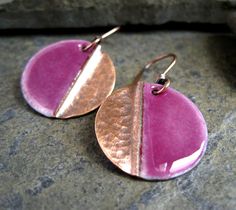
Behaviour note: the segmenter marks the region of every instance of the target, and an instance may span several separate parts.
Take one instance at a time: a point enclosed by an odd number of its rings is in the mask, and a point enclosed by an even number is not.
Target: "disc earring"
[[[96,115],[95,128],[97,139],[101,148],[105,154],[115,165],[128,174],[150,180],[164,180],[173,178],[185,173],[193,168],[198,164],[204,153],[207,145],[207,128],[206,123],[201,113],[195,104],[185,96],[179,92],[169,87],[171,81],[165,76],[176,62],[176,56],[173,54],[165,54],[158,57],[148,63],[136,78],[132,84],[115,91],[108,97],[100,107]],[[140,79],[143,72],[147,70],[155,63],[166,58],[172,58],[171,62],[164,72],[157,79],[156,83],[149,83],[145,82]]]
[[[42,49],[31,58],[27,64],[22,75],[21,82],[21,87],[24,98],[33,109],[45,116],[59,118],[68,118],[83,115],[97,108],[113,90],[116,78],[115,69],[109,55],[101,51],[101,41],[112,34],[119,30],[118,26],[103,35],[94,39],[92,42],[81,40],[63,40],[50,45]]]

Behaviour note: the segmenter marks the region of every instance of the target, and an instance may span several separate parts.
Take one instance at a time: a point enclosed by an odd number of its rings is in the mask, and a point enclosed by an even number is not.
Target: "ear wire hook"
[[[170,84],[170,80],[168,79],[166,79],[166,75],[175,64],[176,62],[177,57],[176,55],[172,53],[168,53],[168,54],[161,55],[159,56],[147,63],[143,69],[143,71],[146,70],[150,69],[151,66],[156,63],[164,59],[168,58],[172,58],[172,60],[171,62],[160,76],[159,75],[156,81],[157,84],[161,84],[163,85],[161,89],[153,88],[152,92],[154,95],[158,95],[163,92],[168,88]]]
[[[87,51],[88,50],[92,47],[97,45],[104,39],[108,37],[119,30],[120,30],[120,27],[116,27],[111,30],[102,35],[103,36],[95,37],[95,38],[92,42],[83,48],[83,51]]]

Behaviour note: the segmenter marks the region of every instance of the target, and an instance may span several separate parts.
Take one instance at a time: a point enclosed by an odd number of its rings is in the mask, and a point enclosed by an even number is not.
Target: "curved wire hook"
[[[117,27],[113,28],[113,29],[98,37],[94,37],[96,38],[89,44],[83,48],[83,51],[86,51],[93,47],[97,45],[104,39],[111,35],[121,29],[119,28],[121,27]]]
[[[162,74],[157,78],[156,83],[161,84],[164,86],[160,89],[154,88],[152,92],[155,95],[157,95],[163,92],[168,88],[170,84],[170,80],[168,79],[166,79],[166,75],[170,70],[176,63],[177,57],[176,55],[172,53],[167,53],[169,54],[164,54],[159,56],[147,63],[143,69],[143,71],[147,70],[154,64],[164,59],[168,58],[172,58],[172,59],[171,63],[170,63]]]
[[[148,70],[151,66],[157,62],[170,57],[172,58],[172,61],[171,62],[166,69],[161,75],[160,73],[160,78],[163,79],[165,79],[166,75],[170,70],[176,63],[177,56],[176,55],[172,53],[168,53],[168,54],[161,55],[152,60],[145,65],[144,70]],[[159,77],[158,78],[159,80]]]

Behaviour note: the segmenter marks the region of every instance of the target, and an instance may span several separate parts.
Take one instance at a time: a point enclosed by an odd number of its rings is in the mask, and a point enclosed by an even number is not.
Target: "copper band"
[[[113,163],[126,172],[137,176],[139,175],[140,159],[141,126],[142,112],[142,95],[143,83],[135,83],[123,88],[116,91],[110,96],[106,100],[102,105],[99,110],[96,117],[95,124],[95,128],[98,141],[103,151],[106,155]]]
[[[55,114],[58,118],[68,118],[74,116],[82,115],[87,113],[95,109],[100,106],[100,105],[112,91],[114,89],[115,81],[115,68],[109,56],[105,53],[100,52],[102,47],[98,46],[84,66],[80,73],[75,80],[71,87],[66,96],[62,101],[61,104]]]
[[[132,140],[132,144],[131,167],[131,174],[139,176],[140,166],[140,154],[142,134],[142,115],[143,91],[143,82],[138,82],[137,85],[137,87],[135,83],[134,84],[132,88],[133,90],[134,91],[132,100],[133,108],[133,123]]]

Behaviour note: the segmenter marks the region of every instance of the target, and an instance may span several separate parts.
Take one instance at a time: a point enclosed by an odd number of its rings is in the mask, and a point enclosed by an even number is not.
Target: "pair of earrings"
[[[101,51],[100,41],[117,31],[119,26],[90,42],[81,40],[70,40],[58,42],[44,48],[32,57],[26,66],[22,76],[21,85],[24,97],[31,107],[47,117],[66,118],[83,115],[99,107],[95,121],[95,130],[100,147],[109,159],[122,170],[129,174],[150,180],[164,180],[176,177],[190,170],[198,164],[205,151],[207,143],[207,129],[205,121],[201,113],[196,106],[184,95],[169,87],[171,81],[165,76],[176,62],[176,56],[172,54],[162,55],[149,62],[137,76],[132,84],[112,92],[115,84],[115,68],[109,56]],[[155,83],[147,83],[140,79],[143,72],[147,70],[155,63],[166,58],[173,58],[164,73],[160,75]]]

